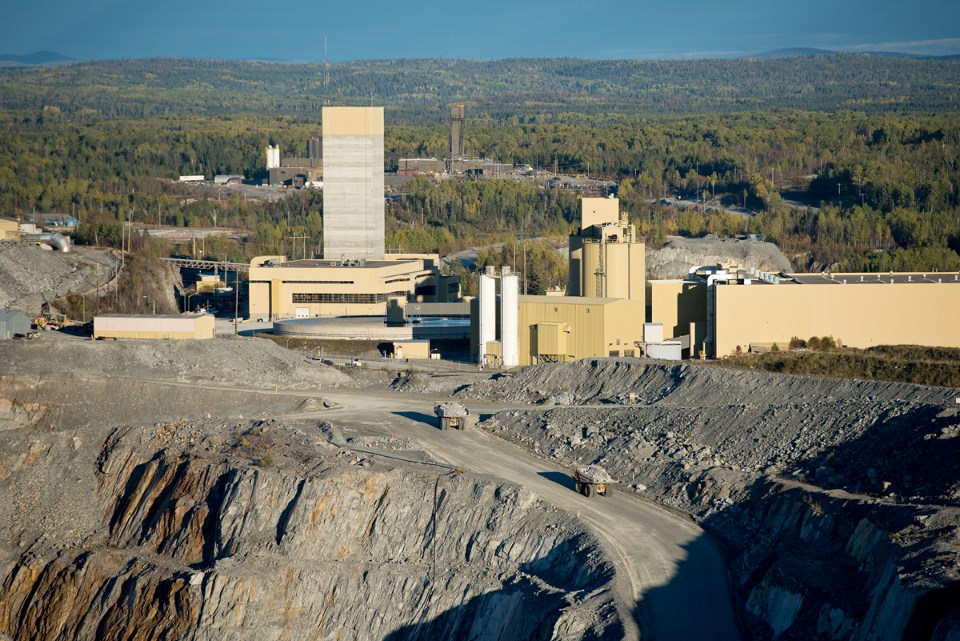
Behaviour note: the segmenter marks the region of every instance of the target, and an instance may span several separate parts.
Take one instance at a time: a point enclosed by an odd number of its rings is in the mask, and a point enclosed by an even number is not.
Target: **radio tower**
[[[324,36],[324,68],[323,91],[324,98],[323,102],[324,106],[329,104],[328,92],[329,70],[327,54],[327,38]]]

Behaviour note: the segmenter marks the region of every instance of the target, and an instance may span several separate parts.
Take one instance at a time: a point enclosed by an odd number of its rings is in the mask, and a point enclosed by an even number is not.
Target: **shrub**
[[[818,350],[822,349],[821,341],[818,337],[814,336],[807,341],[807,346],[812,350]]]
[[[773,343],[771,347],[771,352],[776,353],[782,351],[777,343]]]
[[[807,346],[807,341],[795,336],[790,339],[789,344],[789,349],[794,350],[805,349]]]

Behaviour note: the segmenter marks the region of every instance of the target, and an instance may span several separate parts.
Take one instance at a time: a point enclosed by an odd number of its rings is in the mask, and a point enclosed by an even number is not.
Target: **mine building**
[[[439,255],[391,254],[380,260],[361,259],[337,261],[314,259],[287,261],[283,256],[262,256],[252,259],[249,277],[249,305],[251,317],[275,319],[338,316],[386,316],[388,304],[392,299],[400,299],[403,305],[409,301],[428,302],[446,302],[459,298],[460,286],[458,278],[441,276]]]
[[[831,337],[842,345],[859,348],[902,344],[960,348],[960,273],[833,273],[811,274],[770,273],[721,265],[692,267],[686,280],[650,281],[651,320],[663,324],[665,334],[690,336],[691,356],[723,357],[743,352],[768,350],[775,344],[786,349],[792,338]]]
[[[215,316],[208,314],[186,313],[188,314],[102,314],[94,317],[94,339],[213,339],[215,335]]]
[[[496,296],[497,275],[492,268],[479,276],[479,296],[473,307],[474,328],[470,350],[480,364],[506,367],[571,361],[586,357],[638,356],[643,340],[645,307],[644,244],[637,240],[634,228],[619,210],[619,201],[615,198],[584,198],[581,202],[581,224],[577,234],[570,237],[569,280],[566,295],[514,296],[517,275],[508,268],[500,270],[501,296]]]

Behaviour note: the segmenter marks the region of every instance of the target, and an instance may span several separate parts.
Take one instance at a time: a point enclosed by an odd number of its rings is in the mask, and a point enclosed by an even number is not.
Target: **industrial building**
[[[135,339],[213,339],[215,335],[215,317],[210,314],[173,314],[169,315],[103,314],[94,317],[94,338]]]
[[[642,302],[624,299],[573,297],[521,296],[519,310],[519,326],[525,330],[519,333],[520,365],[530,365],[544,363],[566,362],[590,356],[639,356],[639,343],[643,341]]]
[[[16,310],[0,310],[0,340],[6,340],[20,336],[27,336],[31,331],[31,319],[24,312]]]
[[[331,261],[316,259],[288,261],[282,256],[262,256],[252,259],[249,275],[249,308],[251,317],[273,319],[336,316],[385,316],[389,300],[397,298],[404,304],[408,301],[431,302],[446,302],[459,298],[460,287],[458,278],[441,276],[439,270],[439,255],[394,254],[385,256],[380,260]]]
[[[324,224],[323,257],[329,260],[351,260],[362,259],[380,261],[384,258],[385,201],[384,194],[384,119],[382,107],[323,107],[322,114],[324,185]]]
[[[471,348],[479,363],[506,367],[553,362],[566,362],[587,357],[638,356],[644,339],[645,293],[644,272],[644,244],[636,240],[634,228],[620,212],[618,198],[584,198],[581,203],[581,226],[578,234],[570,237],[568,296],[516,296],[518,276],[506,267],[501,270],[501,294],[499,302],[496,296],[496,275],[491,268],[479,276],[478,299],[472,309],[475,328],[472,338]]]
[[[281,157],[279,146],[268,145],[265,150],[266,163],[269,185],[288,185],[299,187],[313,183],[318,183],[322,180],[323,172],[322,159],[319,154],[320,144],[313,137],[317,135],[315,131],[308,143],[306,157]]]
[[[693,356],[725,357],[736,353],[769,349],[774,344],[786,349],[791,339],[830,336],[845,346],[864,348],[880,345],[903,344],[960,348],[960,273],[889,273],[775,274],[718,266],[692,268],[686,281],[651,281],[651,321],[664,323],[665,334],[689,333]]]
[[[4,219],[0,218],[0,240],[15,240],[19,239],[19,235],[20,223],[14,220]]]
[[[618,198],[583,198],[581,202],[581,227],[578,233],[569,237],[569,270],[567,292],[568,296],[581,296],[599,298],[620,298],[639,301],[643,307],[645,296],[645,247],[643,242],[637,240],[634,226],[630,224],[625,214],[620,215]],[[642,325],[642,317],[637,321]]]

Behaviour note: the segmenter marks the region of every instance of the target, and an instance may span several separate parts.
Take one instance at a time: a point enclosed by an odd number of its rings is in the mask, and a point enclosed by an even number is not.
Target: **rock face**
[[[609,589],[612,572],[593,539],[575,519],[544,504],[523,489],[468,477],[437,466],[391,465],[328,442],[317,424],[186,419],[146,426],[84,427],[65,432],[10,429],[0,433],[0,490],[10,503],[0,543],[0,638],[25,639],[442,639],[618,639],[623,633]]]
[[[945,639],[960,636],[960,408],[955,402],[957,390],[893,383],[778,376],[692,365],[663,365],[634,360],[598,359],[527,368],[512,376],[481,383],[459,393],[461,397],[543,402],[545,410],[500,412],[480,426],[571,467],[592,463],[601,464],[626,487],[694,516],[732,551],[732,569],[744,620],[752,636],[759,639]],[[555,407],[550,400],[560,393],[574,397],[571,406]],[[626,406],[630,392],[640,402]]]

